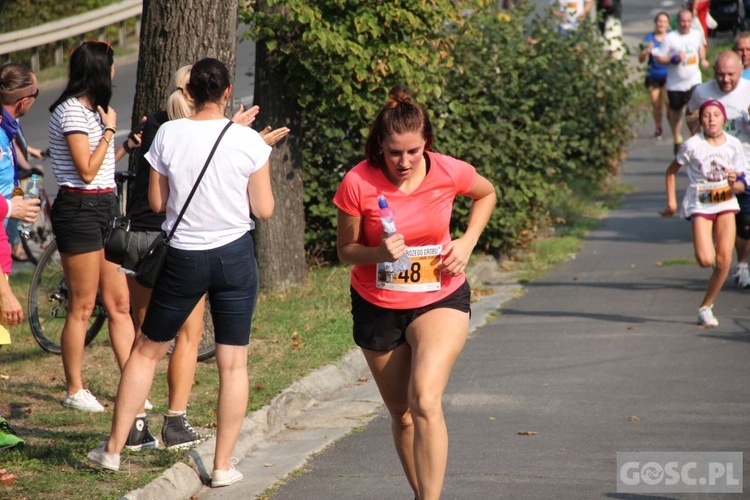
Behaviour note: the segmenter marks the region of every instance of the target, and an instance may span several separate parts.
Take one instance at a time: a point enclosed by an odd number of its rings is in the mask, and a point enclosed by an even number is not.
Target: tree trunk
[[[289,73],[283,65],[278,66],[271,64],[265,42],[259,41],[256,46],[256,72],[254,102],[260,106],[256,128],[261,131],[267,124],[275,128],[285,125],[291,129],[289,136],[275,146],[271,159],[272,187],[276,202],[274,216],[269,220],[258,224],[255,232],[256,251],[258,258],[261,287],[274,290],[282,290],[291,286],[303,284],[307,276],[304,242],[305,236],[305,225],[303,193],[300,120],[301,112],[295,95],[289,95],[287,86],[283,83],[288,77]],[[262,8],[263,2],[258,2],[258,8]]]
[[[215,57],[224,63],[233,76],[236,62],[238,2],[234,0],[144,0],[143,4],[135,98],[132,119],[133,125],[139,123],[142,117],[155,110],[164,109],[171,74],[182,66],[193,63],[205,57]]]

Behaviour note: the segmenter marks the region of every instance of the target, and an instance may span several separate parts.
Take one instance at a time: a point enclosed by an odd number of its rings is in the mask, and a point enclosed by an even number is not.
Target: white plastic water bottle
[[[383,195],[379,195],[378,200],[380,211],[380,215],[384,231],[388,237],[397,233],[394,218],[394,212]],[[399,273],[406,271],[411,267],[411,261],[406,253],[393,263],[393,268],[394,272]]]
[[[27,184],[24,194],[24,199],[38,199],[40,194],[40,178],[38,174],[32,174]],[[22,237],[27,238],[29,237],[34,224],[30,222],[20,221],[18,224],[19,231]]]

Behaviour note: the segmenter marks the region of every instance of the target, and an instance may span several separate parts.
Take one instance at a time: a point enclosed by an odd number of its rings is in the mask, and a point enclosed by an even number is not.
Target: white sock
[[[186,410],[175,411],[175,410],[168,409],[167,417],[173,417],[186,415]]]

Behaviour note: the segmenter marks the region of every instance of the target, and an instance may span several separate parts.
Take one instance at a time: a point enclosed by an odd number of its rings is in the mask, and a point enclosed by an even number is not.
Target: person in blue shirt
[[[733,49],[741,58],[743,67],[742,78],[750,80],[750,32],[741,32],[736,37],[733,45]]]
[[[662,122],[666,100],[666,82],[668,65],[657,63],[652,54],[652,50],[659,48],[670,28],[670,19],[668,13],[661,11],[654,18],[655,27],[653,32],[646,35],[643,40],[639,54],[639,62],[648,61],[648,68],[645,80],[645,85],[649,93],[655,127],[654,137],[658,140],[662,140]]]

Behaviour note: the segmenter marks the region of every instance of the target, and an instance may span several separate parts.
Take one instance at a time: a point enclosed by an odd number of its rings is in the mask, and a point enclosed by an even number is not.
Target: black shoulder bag
[[[157,281],[165,264],[169,242],[172,238],[176,229],[183,217],[189,204],[197,189],[221,140],[225,133],[234,122],[230,121],[221,132],[208,156],[204,166],[197,179],[184,205],[168,235],[161,233],[150,246],[146,254],[138,263],[135,270],[136,274],[135,278],[138,283],[144,287],[153,288]]]

